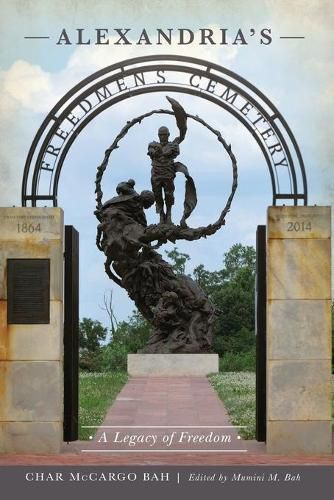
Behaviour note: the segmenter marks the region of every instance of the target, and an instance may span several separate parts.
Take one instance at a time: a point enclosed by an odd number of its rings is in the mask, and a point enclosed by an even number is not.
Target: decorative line
[[[142,429],[147,428],[149,429],[154,428],[174,428],[178,429],[183,428],[192,428],[196,429],[201,428],[211,428],[215,429],[220,428],[247,428],[247,426],[200,426],[202,425],[196,426],[197,425],[188,426],[176,425],[172,426],[166,425],[167,426],[155,425],[141,425],[143,426],[137,425],[132,426],[130,425],[107,425],[101,426],[97,425],[95,426],[81,426],[81,428],[134,428],[138,428]]]
[[[305,36],[281,36],[278,38],[283,39],[305,39]]]
[[[238,453],[244,453],[249,451],[247,450],[211,450],[213,449],[207,450],[180,450],[182,449],[174,450],[169,450],[164,449],[160,450],[81,450],[81,452],[95,453],[120,453],[124,452],[127,453],[131,452],[140,453],[159,453],[170,452],[175,453],[179,452],[184,453],[206,453],[210,452],[215,453],[229,453],[233,452]]]
[[[50,39],[50,36],[24,36],[24,39]]]

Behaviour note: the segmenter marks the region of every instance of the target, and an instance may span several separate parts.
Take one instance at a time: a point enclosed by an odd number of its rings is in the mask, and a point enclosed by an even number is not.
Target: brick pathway
[[[169,453],[173,450],[211,450],[216,450],[222,453],[230,453],[234,450],[263,450],[265,446],[254,441],[244,441],[238,438],[238,429],[233,428],[225,409],[206,377],[177,377],[173,378],[161,377],[138,377],[130,380],[120,393],[113,405],[109,410],[101,427],[92,441],[85,445],[85,449],[99,450],[103,454],[105,450],[116,449],[129,450],[136,449],[163,450],[162,453]],[[124,436],[132,434],[139,435],[148,440],[146,443],[138,443],[131,448],[128,443],[120,442]],[[168,446],[162,442],[163,437],[174,433],[172,444]],[[149,439],[152,434],[157,436],[156,444]],[[195,436],[203,436],[203,443],[199,442]],[[117,443],[112,442],[118,430]],[[108,442],[102,442],[106,438]]]
[[[144,465],[153,464],[188,465],[281,464],[334,464],[334,456],[270,456],[265,453],[265,444],[254,441],[245,441],[239,438],[237,429],[223,426],[232,426],[222,403],[205,377],[180,378],[140,377],[129,380],[107,413],[105,420],[94,436],[96,429],[92,429],[93,440],[89,441],[79,441],[65,446],[62,455],[45,456],[41,455],[0,455],[0,465],[30,464],[49,465],[86,465],[90,464],[131,465],[137,464]],[[129,446],[129,439],[125,436],[136,436],[136,440],[147,440],[133,446]],[[172,444],[163,443],[164,436],[174,433]],[[199,443],[199,436],[203,437]]]

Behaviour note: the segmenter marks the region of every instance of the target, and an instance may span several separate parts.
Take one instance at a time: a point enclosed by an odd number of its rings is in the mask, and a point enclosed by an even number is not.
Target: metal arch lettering
[[[67,154],[72,144],[77,136],[73,134],[70,138],[60,156],[55,174],[55,181],[54,185],[58,186],[59,179],[62,167]],[[268,166],[272,185],[273,195],[276,196],[276,187],[274,175],[268,154],[262,143],[257,136],[253,136],[259,146]],[[184,89],[169,85],[168,86],[164,86],[150,90],[153,92],[160,92],[164,91],[169,92],[190,93],[196,96],[200,96],[200,92],[194,89]],[[113,105],[127,98],[127,96],[122,95],[115,98],[112,103],[109,101],[105,103],[99,108],[99,112],[101,112]],[[88,116],[77,129],[78,135],[84,127],[87,126],[90,121],[94,119],[97,114],[98,109],[95,114],[93,113]],[[230,110],[228,111],[232,114],[252,133],[252,130],[246,120],[239,116],[234,111]],[[223,103],[218,102],[214,97],[208,96],[208,100],[228,110],[227,106]],[[145,93],[144,89],[140,88],[132,92],[136,95],[132,97]],[[53,194],[56,200],[56,191]]]
[[[130,59],[102,69],[83,80],[64,95],[46,117],[32,142],[26,161],[22,183],[22,205],[25,206],[30,202],[32,206],[36,206],[39,200],[49,200],[57,207],[57,196],[61,170],[68,151],[76,138],[86,125],[100,113],[121,100],[152,92],[175,92],[191,94],[210,101],[225,109],[240,121],[252,135],[259,146],[267,164],[271,180],[274,206],[279,201],[292,200],[296,206],[300,200],[307,205],[307,180],[302,156],[296,140],[282,115],[264,94],[249,82],[235,73],[214,63],[184,56],[158,55]],[[195,87],[167,82],[136,86],[114,95],[100,101],[98,106],[93,107],[83,115],[64,140],[60,148],[52,146],[51,141],[59,127],[77,105],[90,95],[112,82],[123,80],[127,77],[150,71],[160,72],[159,76],[166,71],[194,75],[214,81],[235,91],[248,103],[261,112],[274,132],[279,141],[286,159],[286,163],[291,181],[291,192],[280,193],[278,174],[272,158],[268,152],[267,145],[261,134],[252,127],[250,121],[239,110],[210,92]],[[40,194],[39,179],[44,170],[49,176],[50,189],[48,193]],[[46,153],[55,155],[54,167],[49,167],[47,163],[42,164]],[[59,149],[58,155],[53,153]],[[296,174],[297,167],[298,179]]]

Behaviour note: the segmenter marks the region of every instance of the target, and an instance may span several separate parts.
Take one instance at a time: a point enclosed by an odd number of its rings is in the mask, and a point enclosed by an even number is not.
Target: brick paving
[[[64,445],[62,455],[0,455],[0,465],[165,465],[214,465],[299,464],[334,465],[334,455],[318,456],[295,456],[267,455],[264,443],[239,439],[238,429],[233,428],[223,404],[205,377],[134,377],[126,384],[109,410],[101,427],[92,429],[92,439],[88,441],[79,441]],[[146,440],[146,444],[138,441],[135,446],[130,446],[127,436],[135,435],[138,440]],[[168,445],[163,443],[163,437],[174,433],[174,440]],[[214,440],[220,442],[205,442],[204,438]],[[203,436],[201,443],[196,436]],[[229,435],[230,442],[225,441]]]

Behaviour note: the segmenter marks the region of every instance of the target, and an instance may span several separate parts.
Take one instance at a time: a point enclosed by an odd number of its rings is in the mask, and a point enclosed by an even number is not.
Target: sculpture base
[[[211,373],[217,373],[219,370],[219,359],[218,354],[128,354],[127,367],[128,365],[128,374],[131,376],[173,377],[174,376],[205,376]]]

